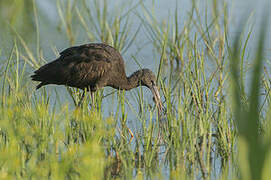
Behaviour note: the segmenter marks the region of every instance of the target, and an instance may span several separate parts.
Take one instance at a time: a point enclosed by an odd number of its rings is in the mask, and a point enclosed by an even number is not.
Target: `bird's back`
[[[50,84],[66,85],[68,86],[80,88],[82,89],[87,88],[94,91],[98,88],[102,87],[107,85],[109,79],[117,72],[122,76],[125,76],[124,63],[122,58],[120,54],[117,50],[110,46],[102,43],[93,43],[91,44],[86,44],[84,45],[71,47],[61,52],[59,58],[41,67],[31,76],[32,80],[41,82],[37,87],[37,89],[45,85]]]

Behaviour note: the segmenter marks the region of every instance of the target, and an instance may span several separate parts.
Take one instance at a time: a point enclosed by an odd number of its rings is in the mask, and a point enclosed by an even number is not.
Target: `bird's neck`
[[[127,77],[127,79],[124,89],[126,90],[130,90],[139,86],[140,85],[140,81],[138,77],[139,76],[137,76],[134,74],[130,75],[132,76]]]
[[[133,73],[131,76],[121,79],[118,82],[118,87],[115,87],[115,88],[123,90],[130,90],[139,86],[140,84],[140,82],[139,78],[136,73]]]

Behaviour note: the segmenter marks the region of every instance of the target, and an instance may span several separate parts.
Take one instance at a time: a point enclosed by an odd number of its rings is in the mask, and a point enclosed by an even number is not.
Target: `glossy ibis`
[[[119,52],[111,46],[101,43],[92,43],[79,46],[71,47],[61,52],[59,58],[37,69],[31,77],[33,81],[38,81],[41,83],[35,88],[38,89],[45,85],[51,84],[62,85],[79,88],[83,90],[86,88],[91,94],[93,99],[93,94],[97,89],[109,86],[116,89],[125,90],[129,90],[141,86],[145,86],[149,88],[153,94],[156,105],[160,114],[162,110],[162,105],[158,89],[156,83],[156,77],[152,71],[148,69],[142,69],[135,72],[128,77],[126,76],[123,58]],[[83,93],[80,103],[84,96]]]

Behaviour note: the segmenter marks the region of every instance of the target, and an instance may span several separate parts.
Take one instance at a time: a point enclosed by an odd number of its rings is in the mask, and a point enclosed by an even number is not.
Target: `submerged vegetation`
[[[153,102],[147,98],[143,88],[130,92],[114,91],[109,88],[96,93],[94,107],[89,108],[90,96],[83,104],[82,108],[75,107],[82,92],[72,88],[66,88],[68,93],[59,92],[63,87],[57,89],[48,87],[35,92],[35,84],[30,81],[30,74],[49,59],[54,59],[55,55],[47,55],[42,48],[41,38],[43,31],[41,27],[42,16],[36,2],[29,3],[33,16],[31,22],[36,36],[31,44],[23,35],[23,30],[16,27],[16,16],[0,24],[5,24],[11,36],[12,47],[0,49],[0,78],[0,178],[13,178],[34,179],[38,178],[55,179],[110,179],[114,178],[129,179],[188,179],[192,178],[217,179],[269,179],[271,166],[270,95],[271,81],[269,59],[265,57],[264,49],[268,16],[262,20],[261,31],[255,33],[255,29],[248,23],[241,26],[237,33],[231,35],[230,23],[232,18],[229,13],[230,7],[226,1],[211,1],[200,7],[198,1],[192,1],[191,8],[185,18],[181,17],[177,0],[174,13],[165,22],[157,19],[155,10],[147,7],[143,1],[130,5],[131,1],[127,1],[117,8],[108,7],[109,1],[65,0],[56,0],[55,4],[59,21],[55,31],[65,36],[64,47],[91,42],[106,42],[123,53],[128,52],[137,40],[142,41],[142,33],[148,38],[146,44],[141,43],[139,48],[131,56],[134,63],[144,67],[140,60],[145,58],[139,54],[143,48],[150,45],[153,49],[149,64],[158,64],[153,68],[157,74],[166,110],[162,118],[159,118]],[[252,45],[254,52],[249,52],[252,33],[257,34],[258,42]],[[52,44],[49,51],[58,54],[57,48]],[[140,21],[140,26],[133,22],[134,18]],[[109,114],[105,109],[110,103]],[[130,129],[135,137],[131,137]],[[64,99],[70,99],[69,103]]]

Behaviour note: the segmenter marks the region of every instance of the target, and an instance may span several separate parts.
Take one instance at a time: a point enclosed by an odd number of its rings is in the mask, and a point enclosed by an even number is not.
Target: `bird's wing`
[[[109,73],[112,68],[113,64],[117,63],[118,55],[115,54],[118,52],[111,47],[103,44],[88,44],[86,45],[78,46],[69,48],[65,50],[60,53],[60,57],[56,60],[49,63],[41,67],[41,68],[34,72],[35,74],[31,76],[33,81],[40,81],[41,84],[38,88],[44,85],[49,84],[53,84],[66,85],[74,87],[82,88],[82,89],[88,86],[96,86],[97,83],[106,82],[106,77],[109,77]]]
[[[76,51],[76,53],[71,53],[71,51],[75,51],[75,49],[70,49],[70,51],[64,51],[64,55],[65,57],[61,60],[66,62],[67,64],[62,68],[66,67],[63,69],[63,73],[68,77],[67,81],[67,85],[69,85],[79,87],[85,87],[91,85],[95,85],[101,81],[106,81],[106,77],[105,75],[111,70],[113,61],[111,54],[102,48],[100,49],[95,49],[86,47],[82,47],[81,49]],[[64,69],[66,69],[70,70],[68,72]]]

